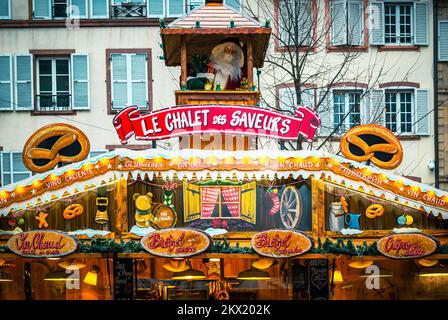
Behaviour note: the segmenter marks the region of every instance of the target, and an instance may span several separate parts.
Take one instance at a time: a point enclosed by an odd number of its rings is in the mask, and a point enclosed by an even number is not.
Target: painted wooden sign
[[[399,233],[386,236],[377,241],[377,248],[380,253],[390,258],[397,259],[405,259],[418,258],[430,255],[436,251],[438,247],[438,241],[426,235],[419,233]]]
[[[275,229],[261,232],[254,235],[251,240],[252,248],[261,255],[270,257],[281,258],[286,258],[296,256],[304,253],[308,251],[312,248],[312,242],[309,237],[302,233],[290,230],[282,230]]]
[[[208,249],[211,243],[210,238],[204,233],[195,229],[181,228],[172,228],[151,232],[141,240],[142,247],[153,255],[164,257],[186,257],[196,255],[205,251]]]
[[[11,237],[8,241],[7,245],[10,250],[16,254],[25,257],[47,258],[64,256],[73,253],[77,247],[77,241],[73,238],[63,232],[44,230],[46,231],[36,230],[34,231],[22,232]]]

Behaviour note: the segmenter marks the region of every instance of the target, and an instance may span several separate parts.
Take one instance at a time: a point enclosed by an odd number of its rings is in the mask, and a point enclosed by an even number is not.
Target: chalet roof
[[[0,188],[0,216],[13,212],[31,208],[110,184],[119,179],[131,177],[136,180],[138,176],[161,177],[165,179],[208,179],[262,179],[287,178],[291,176],[296,179],[300,177],[306,179],[312,177],[340,187],[390,202],[448,219],[448,193],[377,168],[349,160],[339,156],[319,151],[284,151],[280,153],[264,150],[249,151],[191,150],[170,151],[155,149],[136,151],[125,149],[119,149],[41,174],[35,175],[27,179]]]
[[[179,66],[181,62],[180,53],[180,48],[183,41],[187,43],[187,53],[189,62],[195,54],[209,53],[218,44],[227,38],[236,38],[244,42],[251,41],[253,48],[253,65],[257,68],[263,66],[265,56],[269,43],[271,28],[263,25],[258,21],[241,13],[223,3],[207,3],[170,23],[167,27],[161,29],[161,34],[166,66]],[[230,28],[230,21],[234,21],[234,26]],[[196,28],[196,21],[199,21],[200,27]]]

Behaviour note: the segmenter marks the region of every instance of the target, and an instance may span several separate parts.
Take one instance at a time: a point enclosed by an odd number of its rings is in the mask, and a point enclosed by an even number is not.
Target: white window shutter
[[[51,0],[33,0],[33,18],[36,19],[51,19],[52,17],[52,4]]]
[[[70,3],[70,17],[75,18],[87,18],[88,16],[88,12],[87,14],[88,8],[88,1],[86,0],[71,0]]]
[[[108,18],[109,16],[109,7],[108,0],[91,0],[91,17],[94,18]]]
[[[132,92],[132,100],[131,104],[136,105],[141,108],[146,108],[148,107],[147,72],[147,54],[136,54],[131,56],[131,70]]]
[[[231,7],[236,10],[239,11],[241,11],[241,0],[224,0],[224,4]]]
[[[164,17],[165,15],[165,9],[164,5],[165,1],[163,0],[150,0],[146,3],[148,3],[148,17]]]
[[[439,61],[448,61],[448,20],[444,20],[446,21],[439,21],[438,40],[438,57]]]
[[[297,104],[297,101],[294,87],[286,87],[279,89],[279,98],[278,96],[279,104],[279,109],[289,115],[293,115],[295,112]]]
[[[362,93],[361,96],[361,109],[360,107],[361,115],[361,124],[367,124],[371,123],[370,111],[371,107],[371,100],[370,96],[371,96],[370,92],[368,93]]]
[[[355,46],[363,45],[364,41],[363,42],[364,34],[364,10],[363,1],[353,0],[351,1],[349,0],[348,5],[348,44]]]
[[[314,99],[315,89],[306,89],[302,91],[301,97],[302,103],[300,104],[314,110],[314,104],[315,106]]]
[[[319,136],[324,137],[329,136],[333,131],[333,114],[332,95],[331,90],[327,89],[323,89],[319,91],[319,97],[317,111],[319,115],[321,122],[319,128]]]
[[[0,55],[0,111],[13,110],[13,98],[12,77],[12,59],[10,55]]]
[[[416,89],[416,110],[415,115],[416,113],[416,118],[414,122],[415,123],[415,130],[416,134],[421,135],[429,135],[429,130],[430,126],[429,121],[429,90],[423,89]]]
[[[15,92],[16,110],[33,111],[34,109],[33,84],[33,55],[28,54],[15,55]]]
[[[338,1],[330,1],[330,21],[331,27],[330,31],[331,43],[332,46],[343,45],[347,45],[347,32],[346,13],[347,15],[346,8],[346,1],[342,1],[336,0]]]
[[[414,2],[414,19],[415,23],[414,32],[414,45],[429,45],[429,31],[428,33],[429,25],[429,6],[427,2]]]
[[[369,123],[373,123],[385,126],[385,111],[386,113],[385,97],[384,90],[378,89],[374,89],[369,93],[370,99],[370,105],[369,109],[370,117]]]
[[[298,0],[297,2],[299,6],[298,27],[298,44],[302,46],[308,46],[312,45],[313,41],[314,33],[313,23],[314,19],[313,6],[313,0]]]
[[[89,110],[90,108],[89,68],[89,58],[87,54],[72,54],[71,58],[72,74],[72,106],[73,110]]]
[[[111,86],[112,102],[112,108],[116,110],[121,109],[127,106],[128,102],[128,74],[127,59],[127,55],[123,54],[111,54],[111,78],[112,82]]]
[[[370,32],[370,45],[385,45],[384,24],[384,2],[376,2],[374,1],[370,3],[369,22],[368,24]]]
[[[0,0],[0,19],[11,19],[11,0]]]
[[[166,3],[168,3],[168,17],[177,17],[182,16],[185,12],[185,4],[184,0],[170,0]]]

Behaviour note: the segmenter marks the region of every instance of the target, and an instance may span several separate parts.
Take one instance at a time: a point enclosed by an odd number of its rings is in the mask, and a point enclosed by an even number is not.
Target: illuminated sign
[[[418,258],[430,255],[436,251],[438,247],[438,241],[426,235],[418,233],[398,233],[386,236],[380,239],[377,243],[377,248],[380,253],[390,258],[399,259],[405,259]]]
[[[280,258],[286,258],[300,255],[308,251],[312,248],[312,242],[309,237],[302,233],[290,230],[280,230],[274,229],[271,230],[260,232],[253,236],[251,242],[252,247],[258,254],[269,257]]]

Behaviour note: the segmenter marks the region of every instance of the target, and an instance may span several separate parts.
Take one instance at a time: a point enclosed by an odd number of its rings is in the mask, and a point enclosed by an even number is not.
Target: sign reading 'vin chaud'
[[[25,257],[29,257],[48,258],[65,256],[75,251],[77,247],[77,243],[75,239],[61,232],[45,230],[47,231],[36,230],[34,231],[22,232],[11,237],[8,241],[7,245],[10,250],[16,254]]]
[[[125,108],[114,117],[113,123],[122,144],[126,144],[128,139],[134,135],[136,140],[158,140],[171,138],[182,135],[207,133],[212,134],[233,134],[257,136],[261,136],[286,140],[297,140],[299,134],[311,141],[320,122],[320,118],[312,109],[302,106],[298,107],[294,116],[289,116],[271,109],[264,109],[254,106],[228,105],[189,105],[163,109],[142,115],[137,107],[133,106]]]

